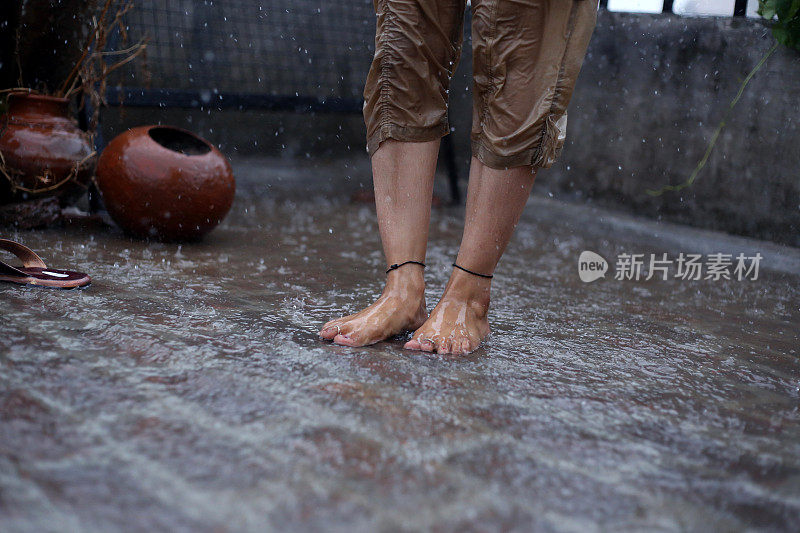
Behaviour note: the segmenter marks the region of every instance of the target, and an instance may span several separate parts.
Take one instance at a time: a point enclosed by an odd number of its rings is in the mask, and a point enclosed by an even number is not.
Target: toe
[[[452,343],[450,339],[442,339],[437,345],[436,350],[438,354],[442,355],[451,353],[451,347]]]
[[[328,320],[325,324],[319,331],[319,336],[325,339],[330,340],[335,337],[339,330],[342,325],[347,322],[346,317],[340,317],[332,320]]]
[[[421,350],[421,348],[420,341],[412,338],[412,339],[405,343],[403,347],[404,349],[415,350]]]
[[[471,353],[478,349],[482,345],[482,340],[478,338],[479,339],[468,339],[463,345],[463,354],[466,355]]]
[[[454,350],[454,353],[457,353],[463,355],[469,354],[472,350],[470,340],[466,338],[462,338],[458,344],[457,350]]]
[[[419,343],[422,351],[431,352],[435,351],[435,344],[428,339],[421,339]]]
[[[360,346],[360,343],[346,334],[337,334],[332,339],[334,343],[340,345],[353,347]]]
[[[319,336],[323,339],[328,340],[332,340],[339,332],[339,328],[336,327],[336,325],[326,325],[319,331]]]

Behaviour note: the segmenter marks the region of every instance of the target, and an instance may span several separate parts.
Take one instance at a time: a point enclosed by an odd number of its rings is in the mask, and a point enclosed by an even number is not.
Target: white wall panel
[[[663,0],[608,0],[608,10],[611,11],[633,12],[646,13],[661,13],[663,9]]]
[[[715,16],[733,16],[735,0],[674,0],[673,8],[673,12],[677,14],[686,15]]]

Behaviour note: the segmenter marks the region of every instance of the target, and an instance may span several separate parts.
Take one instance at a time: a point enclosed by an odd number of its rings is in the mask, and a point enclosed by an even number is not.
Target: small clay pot
[[[131,129],[112,140],[100,156],[97,167],[96,180],[109,214],[124,231],[135,236],[171,241],[195,240],[219,224],[230,209],[234,198],[235,182],[230,164],[220,151],[205,140],[186,130],[164,126],[145,126]]]
[[[23,93],[11,93],[8,97],[8,110],[0,119],[0,203],[52,196],[59,196],[62,205],[67,205],[86,190],[86,186],[93,174],[95,159],[87,134],[79,129],[69,115],[69,103],[67,99]]]

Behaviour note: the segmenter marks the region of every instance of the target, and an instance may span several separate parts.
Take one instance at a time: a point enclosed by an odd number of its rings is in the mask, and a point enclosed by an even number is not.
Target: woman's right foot
[[[345,346],[363,346],[376,343],[406,331],[412,331],[420,327],[428,317],[424,295],[425,285],[421,270],[412,264],[403,268],[392,271],[387,275],[387,283],[382,295],[375,303],[355,314],[327,322],[319,333],[321,338]]]

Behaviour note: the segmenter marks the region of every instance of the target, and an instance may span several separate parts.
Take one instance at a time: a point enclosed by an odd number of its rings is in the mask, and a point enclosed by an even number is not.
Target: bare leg
[[[434,177],[440,140],[421,142],[401,142],[387,139],[372,156],[373,179],[378,222],[387,266],[410,260],[425,261]],[[425,285],[422,266],[409,264],[387,273],[385,289],[376,302],[358,313],[328,322],[319,333],[321,337],[342,345],[357,346],[372,344],[402,332],[418,328],[428,316],[424,296]]]
[[[500,170],[489,168],[476,159],[472,157],[468,191],[464,232],[456,263],[470,270],[484,274],[492,274],[508,244],[529,196],[535,175],[528,166]],[[414,332],[413,339],[406,343],[405,348],[429,351],[435,351],[440,354],[466,354],[476,349],[489,332],[488,315],[491,281],[454,268],[441,299],[424,324]]]

